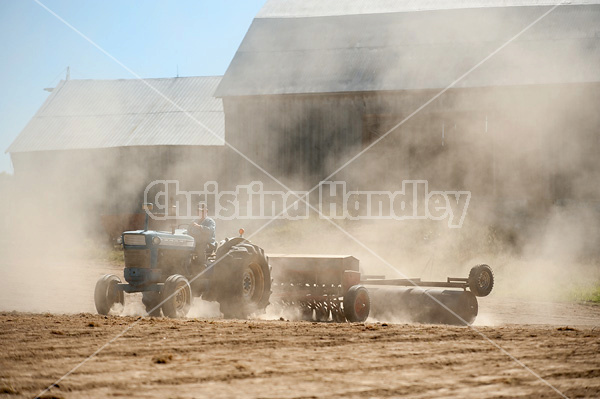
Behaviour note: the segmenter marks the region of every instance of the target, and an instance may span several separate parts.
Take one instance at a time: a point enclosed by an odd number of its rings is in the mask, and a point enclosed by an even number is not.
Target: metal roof
[[[514,6],[553,6],[557,4],[558,0],[325,0],[267,0],[255,18],[292,18],[349,15],[384,13],[453,9],[501,7]],[[599,4],[600,0],[570,0],[567,4]]]
[[[411,12],[296,18],[258,18],[254,20],[215,94],[219,97],[255,95],[425,89],[443,89],[547,11],[549,7],[500,7]],[[456,87],[470,87],[600,81],[600,5],[567,5],[559,7],[459,83]]]
[[[221,100],[212,96],[222,77],[183,77],[179,78],[111,80],[77,80],[61,81],[32,119],[6,151],[11,153],[20,152],[135,146],[184,145],[203,146],[224,145],[224,114]]]

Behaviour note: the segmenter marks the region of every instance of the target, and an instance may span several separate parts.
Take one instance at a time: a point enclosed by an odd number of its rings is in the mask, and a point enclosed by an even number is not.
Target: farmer
[[[198,210],[199,217],[190,224],[188,228],[188,234],[192,236],[195,240],[196,246],[196,253],[202,263],[205,263],[206,257],[206,252],[212,250],[216,244],[215,236],[216,224],[214,220],[207,216],[208,210],[204,203],[199,203]]]

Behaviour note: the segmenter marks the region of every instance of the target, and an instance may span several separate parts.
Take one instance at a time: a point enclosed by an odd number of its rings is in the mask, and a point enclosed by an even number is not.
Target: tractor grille
[[[127,268],[128,267],[146,268],[150,267],[150,250],[146,249],[129,249],[124,251],[125,264]]]
[[[124,237],[124,244],[127,245],[145,246],[146,242],[145,235],[139,234],[125,234]]]

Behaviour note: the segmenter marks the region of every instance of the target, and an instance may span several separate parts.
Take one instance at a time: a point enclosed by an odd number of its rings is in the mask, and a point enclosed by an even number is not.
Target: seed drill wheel
[[[154,317],[160,317],[161,313],[161,307],[157,305],[159,305],[161,301],[161,297],[160,293],[152,291],[143,292],[142,302],[144,305],[147,312],[149,316]]]
[[[190,285],[188,281],[184,276],[175,274],[171,276],[165,281],[162,293],[162,301],[164,301],[161,307],[164,315],[170,318],[181,318],[185,317],[191,307],[192,293]]]
[[[356,285],[350,288],[344,296],[343,301],[344,312],[346,319],[350,322],[364,322],[368,317],[370,310],[370,297],[368,291],[364,286]]]
[[[490,294],[494,285],[494,277],[493,273],[491,269],[488,265],[483,264],[475,266],[471,269],[469,274],[468,281],[469,287],[471,291],[475,296],[484,297]]]
[[[115,275],[106,274],[97,281],[94,294],[95,305],[98,313],[103,315],[107,315],[113,306],[117,303],[124,304],[124,292],[117,289],[117,284],[121,283],[121,280]]]
[[[253,313],[264,310],[269,303],[271,292],[271,274],[267,259],[262,249],[246,241],[230,248],[227,254],[223,259],[221,265],[217,264],[217,284],[219,284],[219,297],[220,309],[225,318],[237,318],[244,319]]]

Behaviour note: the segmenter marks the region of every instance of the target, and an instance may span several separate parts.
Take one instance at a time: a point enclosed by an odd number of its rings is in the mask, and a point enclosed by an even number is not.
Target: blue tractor
[[[201,297],[205,300],[218,302],[222,313],[227,318],[245,318],[254,313],[263,311],[269,303],[271,292],[271,274],[267,256],[261,248],[242,237],[242,228],[239,237],[228,238],[209,248],[197,248],[194,238],[188,234],[186,230],[173,227],[170,232],[148,230],[148,214],[152,204],[145,204],[146,216],[145,229],[125,232],[121,236],[125,261],[124,276],[126,283],[121,282],[118,276],[110,274],[101,277],[96,284],[94,296],[96,308],[99,314],[107,315],[116,303],[124,304],[124,293],[143,293],[142,301],[149,315],[175,318],[184,317],[190,309],[193,297]]]

